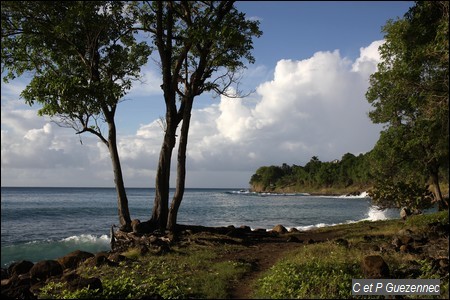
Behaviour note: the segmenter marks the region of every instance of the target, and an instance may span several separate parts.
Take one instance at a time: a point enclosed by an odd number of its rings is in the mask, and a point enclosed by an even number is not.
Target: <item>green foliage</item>
[[[304,167],[296,165],[291,166],[284,164],[281,166],[264,166],[257,169],[256,173],[251,176],[250,183],[254,188],[258,186],[260,190],[269,191],[294,186],[298,190],[306,190],[309,188],[331,187],[344,188],[352,185],[365,186],[372,184],[372,179],[370,169],[369,153],[356,156],[347,152],[340,161],[326,162],[321,162],[318,157],[314,156]]]
[[[120,263],[120,268],[105,266],[97,268],[80,268],[79,273],[89,277],[97,277],[101,279],[103,288],[102,292],[85,289],[70,292],[65,284],[51,282],[41,289],[40,298],[59,298],[72,299],[76,298],[99,299],[138,299],[144,297],[154,297],[159,296],[165,299],[204,298],[215,299],[229,297],[229,283],[235,281],[251,268],[249,264],[241,262],[217,260],[217,253],[206,249],[193,249],[185,253],[172,253],[162,256],[139,256],[134,262]],[[217,252],[224,251],[220,248]]]
[[[438,223],[444,225],[449,224],[449,215],[448,211],[442,211],[432,214],[414,215],[410,217],[405,221],[408,226],[412,226],[421,228],[425,231],[429,231],[429,225],[434,223]]]
[[[39,295],[39,299],[101,299],[102,293],[100,293],[98,289],[92,290],[87,287],[73,291],[70,291],[65,283],[59,282],[50,282],[41,288]]]
[[[386,42],[379,48],[382,60],[378,66],[378,71],[371,75],[369,88],[366,94],[367,99],[374,109],[369,115],[373,122],[384,124],[385,128],[373,150],[374,174],[377,179],[396,181],[400,180],[409,181],[413,178],[422,184],[430,177],[434,186],[439,186],[439,178],[448,173],[449,115],[448,101],[449,95],[448,83],[449,79],[449,44],[448,37],[449,3],[445,1],[417,1],[402,18],[394,21],[390,19],[383,28]],[[435,194],[438,200],[442,195]]]
[[[334,298],[351,298],[351,283],[353,278],[361,278],[361,276],[357,254],[342,247],[329,243],[322,244],[305,246],[290,257],[275,265],[258,280],[256,297],[261,298],[291,299],[296,298],[306,298],[310,299],[315,298],[329,299]]]
[[[420,186],[413,183],[406,183],[402,181],[394,182],[384,182],[380,185],[376,185],[369,191],[369,195],[372,199],[373,203],[377,205],[381,208],[385,208],[394,207],[398,208],[405,207],[422,210],[432,207],[433,196],[427,187]]]
[[[134,21],[127,13],[126,3],[122,1],[49,1],[32,3],[28,1],[12,1],[2,4],[2,72],[6,81],[27,73],[32,74],[31,81],[22,92],[21,96],[29,104],[39,103],[42,107],[39,111],[40,115],[56,116],[58,123],[64,126],[72,127],[79,131],[90,131],[101,136],[97,122],[102,115],[108,123],[112,122],[116,106],[120,100],[131,87],[132,81],[140,78],[140,67],[146,63],[150,52],[150,47],[144,42],[136,42],[132,28]]]

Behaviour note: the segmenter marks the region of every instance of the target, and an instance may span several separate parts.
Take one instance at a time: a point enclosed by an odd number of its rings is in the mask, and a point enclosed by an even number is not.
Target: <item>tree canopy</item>
[[[133,28],[134,20],[128,12],[126,3],[121,1],[8,1],[2,3],[1,17],[2,47],[2,73],[5,72],[4,80],[10,80],[25,73],[32,74],[31,81],[20,94],[27,104],[41,104],[38,114],[51,116],[55,122],[62,126],[74,128],[78,134],[89,132],[97,136],[109,148],[114,174],[114,180],[118,196],[119,221],[129,231],[131,222],[116,141],[116,130],[114,118],[118,103],[131,87],[132,82],[140,77],[140,69],[147,61],[150,54],[150,47],[144,42],[137,42]],[[101,125],[105,121],[108,125],[108,134],[103,134]]]
[[[308,163],[303,166],[282,164],[282,166],[263,166],[257,169],[255,174],[253,174],[249,182],[253,190],[258,191],[274,191],[278,192],[282,191],[297,192],[317,191],[323,188],[341,189],[351,187],[355,189],[370,187],[373,183],[370,167],[370,158],[371,152],[356,156],[350,153],[344,154],[341,159],[328,162],[322,162],[317,156],[313,156]]]
[[[424,186],[428,179],[435,189],[434,194],[438,203],[443,201],[438,179],[448,176],[448,153],[449,133],[448,128],[449,66],[448,15],[449,3],[445,1],[418,1],[401,19],[388,21],[382,30],[385,34],[385,43],[380,47],[381,61],[376,72],[370,76],[370,86],[366,94],[367,99],[374,109],[368,114],[373,122],[384,124],[385,127],[374,149],[377,174],[380,182],[396,184],[399,180]]]
[[[234,94],[229,87],[239,82],[239,70],[245,67],[245,61],[253,63],[254,59],[251,53],[253,46],[253,38],[261,35],[258,25],[258,21],[247,19],[244,13],[238,11],[234,5],[234,1],[168,1],[146,2],[135,5],[137,15],[143,30],[150,32],[159,55],[163,82],[162,86],[166,108],[164,141],[161,149],[156,178],[156,192],[151,222],[158,224],[159,228],[164,229],[167,225],[171,231],[176,224],[177,211],[183,196],[186,171],[186,154],[189,128],[192,108],[195,97],[205,92],[214,92],[218,94]],[[177,159],[177,176],[176,189],[170,210],[168,212],[169,179],[172,150],[175,146],[177,128],[182,121]],[[239,89],[235,86],[235,92]]]

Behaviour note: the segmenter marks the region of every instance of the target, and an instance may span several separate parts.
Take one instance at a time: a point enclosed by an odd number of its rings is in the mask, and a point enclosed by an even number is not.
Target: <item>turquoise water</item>
[[[3,267],[14,261],[25,260],[37,261],[57,258],[77,249],[94,252],[109,250],[109,230],[113,224],[118,225],[116,192],[114,188],[13,188],[1,187],[1,263]],[[279,223],[288,228],[295,227],[300,230],[307,230],[311,228],[365,220],[374,220],[398,217],[398,210],[381,211],[372,205],[370,198],[364,196],[358,197],[322,197],[299,194],[276,195],[270,194],[257,194],[238,189],[187,189],[179,211],[178,224],[185,224],[211,226],[246,225],[252,228],[263,228],[270,229]],[[127,192],[132,219],[148,220],[151,215],[155,189],[129,188]]]

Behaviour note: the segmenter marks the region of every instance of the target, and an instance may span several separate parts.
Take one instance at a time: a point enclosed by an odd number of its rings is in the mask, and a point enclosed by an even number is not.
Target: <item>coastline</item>
[[[399,278],[418,278],[417,270],[411,260],[443,265],[448,264],[448,213],[442,212],[433,214],[413,217],[405,222],[399,219],[371,222],[362,222],[326,227],[305,231],[285,230],[281,225],[269,232],[260,230],[252,230],[246,226],[210,227],[202,226],[180,225],[178,235],[146,235],[126,234],[127,238],[133,240],[134,246],[119,247],[114,251],[97,253],[76,264],[75,268],[65,270],[63,274],[71,274],[74,269],[77,275],[96,279],[105,283],[118,273],[131,275],[136,283],[150,276],[160,276],[163,283],[165,276],[176,276],[155,269],[155,260],[160,261],[162,267],[173,262],[175,270],[177,265],[192,264],[190,256],[199,256],[199,262],[184,270],[176,271],[181,273],[191,270],[203,276],[216,276],[208,270],[219,264],[217,271],[219,275],[225,264],[237,272],[235,277],[222,279],[227,287],[221,297],[236,299],[254,297],[270,298],[270,295],[258,294],[263,292],[258,283],[281,261],[293,259],[297,256],[296,252],[312,248],[309,252],[320,261],[325,260],[316,249],[325,247],[328,251],[344,251],[342,255],[356,250],[358,260],[369,254],[375,254],[384,258],[389,266],[391,276]],[[180,287],[178,296],[194,298],[210,298],[207,293],[189,279],[190,274],[176,277],[174,284]],[[7,286],[2,279],[2,296],[14,286],[11,280]],[[160,296],[176,296],[156,287],[154,292]],[[185,281],[191,282],[188,286],[193,286],[188,293],[183,287]],[[448,297],[448,282],[445,289],[442,298]],[[130,291],[131,295],[142,296],[138,290]],[[441,267],[432,272],[444,272]],[[448,267],[443,275],[448,278]],[[140,272],[136,273],[134,269],[139,267]],[[147,270],[153,270],[150,275]],[[30,289],[36,291],[37,287]],[[152,269],[147,264],[152,264]]]

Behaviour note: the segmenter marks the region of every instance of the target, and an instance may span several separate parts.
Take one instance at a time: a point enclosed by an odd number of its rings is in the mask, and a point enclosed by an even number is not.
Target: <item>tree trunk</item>
[[[176,135],[177,122],[176,118],[168,113],[166,116],[166,130],[164,136],[164,140],[161,148],[156,177],[155,190],[155,197],[151,220],[151,222],[157,226],[161,231],[165,231],[168,217],[169,187],[170,189],[170,173],[172,152],[176,142],[175,133]]]
[[[182,201],[185,189],[186,165],[186,155],[191,114],[192,106],[193,102],[193,98],[185,97],[185,105],[183,113],[183,121],[181,129],[180,138],[178,149],[177,166],[177,171],[176,190],[170,208],[168,222],[167,226],[170,231],[174,233],[176,225],[178,210]]]
[[[126,231],[131,231],[131,220],[128,206],[128,202],[125,188],[123,178],[119,156],[117,147],[116,134],[116,130],[114,122],[108,122],[109,129],[108,140],[108,146],[111,158],[114,176],[115,186],[118,198],[118,209],[119,221],[121,225],[121,230]]]
[[[439,211],[446,209],[448,209],[448,202],[443,198],[442,193],[440,188],[438,172],[437,171],[431,173],[431,184],[433,185],[434,191],[434,193],[433,191],[437,204],[438,202],[438,207]]]

